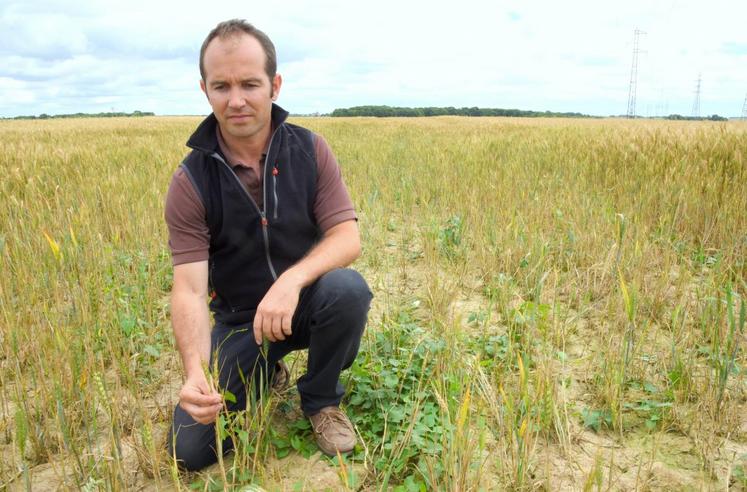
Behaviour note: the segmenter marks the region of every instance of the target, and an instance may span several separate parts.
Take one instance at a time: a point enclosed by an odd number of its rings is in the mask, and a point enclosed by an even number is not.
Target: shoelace
[[[352,426],[342,413],[342,412],[338,410],[336,411],[326,412],[322,414],[319,420],[317,425],[315,427],[315,431],[320,434],[330,425],[336,423],[342,424],[343,426],[351,432],[353,432]]]

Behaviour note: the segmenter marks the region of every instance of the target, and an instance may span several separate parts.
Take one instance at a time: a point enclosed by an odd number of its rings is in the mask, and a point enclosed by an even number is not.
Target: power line
[[[636,98],[637,84],[638,62],[638,56],[641,51],[639,48],[639,38],[641,34],[647,34],[639,29],[634,29],[634,36],[633,53],[630,79],[627,116],[629,118],[636,118]]]
[[[746,93],[745,98],[742,110],[742,118],[743,120],[747,120],[747,95]]]
[[[692,110],[692,117],[700,117],[700,100],[701,88],[702,74],[699,74],[698,76],[696,88],[695,93],[695,97]]]

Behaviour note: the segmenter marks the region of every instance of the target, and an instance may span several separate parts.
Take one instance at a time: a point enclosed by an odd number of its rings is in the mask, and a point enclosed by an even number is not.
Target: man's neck
[[[220,130],[220,135],[224,143],[233,156],[237,159],[243,162],[259,162],[261,156],[265,153],[271,134],[271,125],[267,125],[262,131],[257,134],[250,137],[236,137],[231,135],[227,132]]]

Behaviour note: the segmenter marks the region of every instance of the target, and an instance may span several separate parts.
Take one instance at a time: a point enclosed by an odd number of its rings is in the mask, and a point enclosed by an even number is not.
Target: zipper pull
[[[266,217],[265,216],[264,211],[261,215],[261,224],[263,227],[267,227],[268,223],[268,221]]]
[[[275,176],[277,176],[279,173],[278,167],[274,166],[272,171],[272,175]]]

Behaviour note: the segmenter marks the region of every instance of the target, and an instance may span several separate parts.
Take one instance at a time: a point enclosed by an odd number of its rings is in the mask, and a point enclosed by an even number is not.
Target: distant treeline
[[[465,116],[496,116],[519,117],[554,117],[587,118],[592,116],[576,112],[553,112],[547,111],[543,112],[514,109],[468,107],[420,107],[416,108],[369,105],[335,109],[331,114],[332,117],[365,116],[384,117],[415,117],[448,115]]]
[[[43,113],[37,116],[33,115],[23,116],[18,116],[10,118],[2,118],[5,119],[16,119],[14,120],[23,119],[53,119],[76,118],[95,118],[118,117],[131,117],[152,116],[156,115],[152,112],[133,111],[132,113],[120,112],[83,113],[51,115]]]
[[[668,116],[667,115],[666,119],[671,120],[676,120],[699,121],[708,120],[713,121],[726,121],[729,119],[716,114],[712,114],[714,115],[704,117],[684,116],[677,114],[672,114]]]

